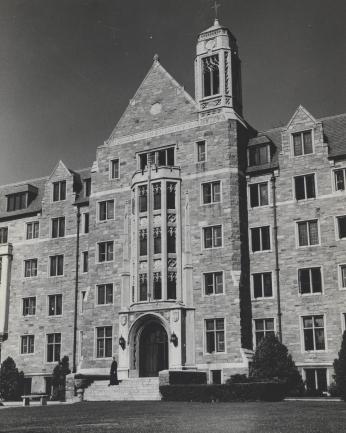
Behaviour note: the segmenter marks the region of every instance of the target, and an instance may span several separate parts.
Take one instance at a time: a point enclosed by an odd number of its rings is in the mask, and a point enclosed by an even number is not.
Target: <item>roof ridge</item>
[[[43,176],[43,177],[28,179],[21,181],[5,184],[1,184],[0,187],[1,188],[7,187],[18,186],[20,185],[38,181],[42,180],[46,179],[45,180],[49,178],[49,176]]]
[[[316,119],[320,121],[327,120],[340,117],[345,117],[346,115],[346,113],[340,113],[340,114],[328,116],[322,117],[318,119]]]

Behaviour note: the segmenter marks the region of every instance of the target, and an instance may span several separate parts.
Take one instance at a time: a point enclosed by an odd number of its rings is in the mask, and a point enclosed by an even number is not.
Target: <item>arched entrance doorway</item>
[[[163,326],[157,321],[152,321],[143,326],[139,341],[139,376],[143,377],[158,376],[159,371],[168,369],[168,340],[167,333]]]

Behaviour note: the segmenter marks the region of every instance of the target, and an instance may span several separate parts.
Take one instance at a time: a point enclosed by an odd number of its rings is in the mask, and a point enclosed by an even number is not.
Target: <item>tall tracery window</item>
[[[176,272],[168,272],[167,279],[167,299],[176,299],[176,278],[177,280]]]
[[[154,254],[160,254],[161,252],[161,228],[159,227],[155,227],[153,232],[154,236]]]
[[[141,273],[143,274],[139,274],[139,300],[142,301],[146,301],[147,299],[147,274],[145,273]]]
[[[162,285],[161,272],[154,272],[153,279],[154,284],[153,287],[153,296],[155,300],[163,298],[162,297]]]
[[[203,96],[206,97],[220,93],[219,56],[217,54],[207,57],[202,60],[203,78]]]
[[[175,209],[175,198],[176,184],[174,183],[167,183],[167,191],[166,195],[167,201],[167,209]]]
[[[139,212],[146,212],[147,210],[147,186],[145,185],[139,187]]]
[[[176,251],[176,228],[174,227],[168,227],[167,230],[167,252],[170,253],[175,253]]]
[[[156,210],[160,210],[161,208],[161,184],[159,183],[154,183],[153,186],[153,198],[154,196],[153,203],[153,209]]]
[[[144,229],[140,230],[140,256],[144,256],[147,255],[147,229]]]

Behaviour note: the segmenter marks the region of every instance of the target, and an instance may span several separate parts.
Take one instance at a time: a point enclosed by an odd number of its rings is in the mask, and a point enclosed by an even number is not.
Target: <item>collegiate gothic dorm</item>
[[[276,334],[287,347],[309,388],[325,391],[332,381],[333,361],[340,347],[346,314],[346,113],[317,119],[302,106],[298,107],[286,124],[263,132],[256,131],[243,117],[240,60],[235,36],[216,19],[213,25],[198,36],[195,61],[195,99],[164,69],[156,55],[150,69],[109,138],[96,149],[96,159],[90,168],[74,171],[60,161],[49,176],[0,187],[0,331],[1,361],[10,355],[25,375],[26,385],[33,393],[50,388],[52,371],[58,360],[67,354],[73,372],[96,375],[108,374],[113,354],[117,355],[119,380],[154,377],[162,370],[207,370],[209,383],[224,383],[231,374],[247,373],[253,350],[265,335]]]

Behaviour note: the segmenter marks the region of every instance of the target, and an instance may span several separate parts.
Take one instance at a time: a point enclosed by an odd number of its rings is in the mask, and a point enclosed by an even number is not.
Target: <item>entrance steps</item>
[[[130,401],[161,400],[161,395],[159,391],[159,377],[144,377],[142,378],[134,378],[122,380],[118,385],[108,386],[109,381],[102,380],[93,382],[84,392],[84,400],[91,401]]]

